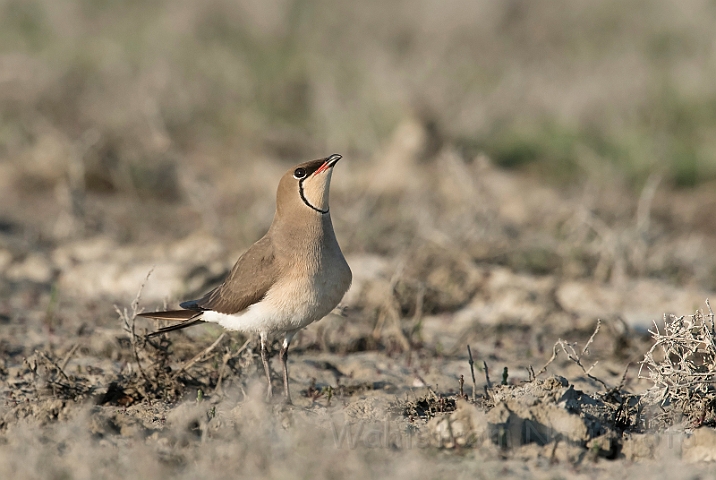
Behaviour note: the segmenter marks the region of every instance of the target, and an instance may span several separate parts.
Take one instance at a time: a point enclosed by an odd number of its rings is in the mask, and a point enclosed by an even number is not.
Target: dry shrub
[[[714,315],[707,300],[709,314],[698,311],[693,315],[684,316],[664,315],[664,328],[660,330],[655,321],[654,330],[650,331],[655,342],[646,354],[640,368],[639,377],[651,380],[654,385],[644,394],[644,401],[649,405],[658,404],[668,406],[692,419],[698,418],[702,422],[707,411],[716,399],[716,390],[713,385],[716,380],[716,352]]]

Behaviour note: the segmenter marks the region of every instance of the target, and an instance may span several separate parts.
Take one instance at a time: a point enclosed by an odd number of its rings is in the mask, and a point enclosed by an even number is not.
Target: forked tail
[[[143,313],[137,315],[141,317],[165,321],[179,321],[179,323],[158,329],[158,330],[147,335],[148,338],[172,331],[186,328],[204,322],[200,317],[203,312],[190,310],[176,310],[174,311]]]

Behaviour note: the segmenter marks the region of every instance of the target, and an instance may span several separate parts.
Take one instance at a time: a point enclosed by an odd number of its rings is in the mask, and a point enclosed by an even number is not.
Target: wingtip
[[[180,307],[187,310],[202,310],[198,303],[198,300],[189,300],[191,301],[187,301],[180,303]]]
[[[137,316],[150,319],[168,321],[181,321],[193,319],[201,314],[201,311],[189,310],[176,310],[170,311],[149,312],[138,314]]]
[[[151,338],[165,333],[190,327],[205,322],[199,318],[191,318],[187,320],[176,324],[161,328],[154,332],[145,335],[146,338]]]

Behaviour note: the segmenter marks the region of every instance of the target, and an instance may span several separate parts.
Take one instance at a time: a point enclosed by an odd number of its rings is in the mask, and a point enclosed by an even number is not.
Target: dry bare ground
[[[161,307],[211,287],[227,270],[242,247],[205,227],[193,233],[176,232],[176,241],[148,232],[145,243],[124,243],[104,233],[46,244],[33,235],[33,223],[12,222],[3,230],[2,439],[0,468],[4,477],[111,478],[163,475],[191,478],[392,475],[407,477],[572,474],[679,474],[685,461],[693,472],[707,472],[714,452],[713,319],[704,301],[710,294],[695,282],[682,284],[642,275],[676,264],[692,273],[707,268],[705,251],[689,251],[693,264],[679,258],[685,241],[694,249],[710,247],[715,238],[659,229],[690,205],[678,192],[644,193],[633,199],[627,191],[605,185],[564,193],[526,177],[496,169],[485,156],[466,160],[448,146],[426,158],[427,132],[418,121],[408,121],[397,130],[380,155],[358,167],[348,159],[337,172],[332,202],[337,231],[356,277],[341,309],[300,334],[291,357],[291,381],[300,393],[293,407],[264,403],[255,341],[208,326],[151,340],[142,335],[155,326],[134,316],[139,309]],[[145,223],[163,215],[204,217],[195,205],[148,203],[128,197],[104,212],[106,223],[120,221],[127,211],[143,211],[131,228],[151,228]],[[252,180],[255,188],[269,193],[282,166],[266,159]],[[258,195],[254,208],[269,222],[273,195]],[[663,312],[687,313],[703,307],[705,315],[660,318]],[[51,228],[73,220],[72,212],[60,212]],[[225,201],[216,189],[212,206]],[[597,215],[589,204],[607,205]],[[397,160],[385,166],[383,154]]]
[[[716,288],[716,224],[713,220],[714,137],[714,10],[704,1],[652,2],[647,13],[639,2],[471,2],[360,2],[285,1],[271,7],[257,2],[69,2],[0,0],[0,478],[331,478],[654,477],[705,476],[714,472],[716,433],[714,318],[707,300]],[[336,231],[355,278],[341,308],[300,333],[292,346],[290,370],[295,406],[267,403],[255,341],[210,325],[147,340],[155,325],[134,315],[201,294],[221,280],[241,252],[269,228],[277,179],[293,163],[335,152],[345,154],[334,175],[331,202]]]

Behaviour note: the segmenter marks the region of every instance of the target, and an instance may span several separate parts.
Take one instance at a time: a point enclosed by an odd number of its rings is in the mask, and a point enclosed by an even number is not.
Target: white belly
[[[227,329],[251,333],[273,334],[294,331],[303,328],[309,324],[326,316],[340,301],[349,285],[335,280],[330,274],[320,279],[316,278],[305,278],[287,277],[284,282],[276,284],[261,301],[236,314],[225,314],[206,310],[201,316],[204,321],[217,323]]]
[[[276,308],[265,301],[265,300],[251,306],[242,312],[237,314],[227,314],[211,311],[207,311],[203,313],[201,318],[205,321],[219,324],[229,330],[240,331],[246,333],[270,333],[283,332],[296,329],[290,326],[296,323],[296,317],[294,313],[290,311]]]

